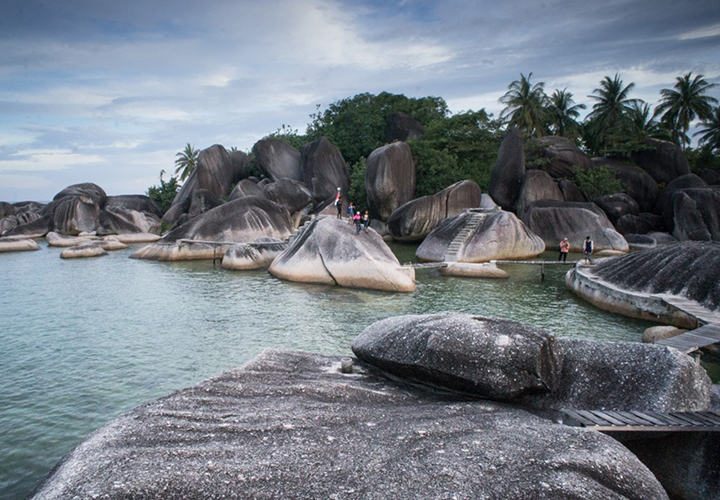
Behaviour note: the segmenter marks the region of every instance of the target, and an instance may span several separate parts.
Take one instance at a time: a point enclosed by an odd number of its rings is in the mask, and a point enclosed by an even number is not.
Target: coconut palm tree
[[[696,136],[700,135],[699,144],[707,148],[711,151],[715,151],[720,153],[720,106],[715,106],[710,117],[702,121],[702,126],[706,127],[693,134]]]
[[[576,120],[580,115],[579,111],[586,108],[585,104],[575,104],[572,93],[567,91],[567,89],[559,90],[556,89],[549,99],[549,105],[548,110],[550,118],[550,125],[554,134],[572,139],[576,138],[579,132],[579,125]]]
[[[649,138],[668,139],[669,137],[667,130],[662,127],[655,119],[656,113],[653,115],[649,104],[644,102],[638,102],[633,104],[628,113],[627,127],[629,135],[633,137],[639,143],[644,141]]]
[[[175,171],[176,174],[180,173],[180,180],[185,181],[196,168],[199,152],[189,143],[187,143],[183,151],[177,153],[175,163],[177,167]]]
[[[626,123],[629,114],[635,105],[639,105],[642,100],[628,97],[635,84],[631,83],[625,86],[617,73],[612,79],[608,76],[601,80],[600,85],[589,97],[596,101],[588,118],[588,131],[594,136],[597,143],[606,151],[623,138],[619,135],[621,129]]]
[[[532,73],[526,76],[521,73],[521,79],[514,81],[508,86],[508,90],[498,101],[506,105],[499,118],[509,126],[516,126],[526,136],[540,137],[548,132],[548,115],[547,110],[548,98],[544,90],[544,83],[540,82],[532,85],[530,81]]]
[[[662,113],[662,120],[673,132],[673,140],[681,146],[689,146],[690,142],[688,132],[691,122],[697,118],[704,120],[711,119],[713,112],[712,105],[719,103],[714,97],[707,95],[708,91],[717,85],[706,82],[703,75],[697,75],[693,78],[691,72],[676,78],[674,89],[662,89],[660,93],[662,98],[656,109],[656,113]]]

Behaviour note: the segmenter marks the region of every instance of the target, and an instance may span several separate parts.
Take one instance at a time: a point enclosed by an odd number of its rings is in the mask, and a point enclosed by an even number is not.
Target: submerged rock
[[[107,251],[100,245],[96,242],[92,241],[88,241],[71,247],[66,249],[61,252],[60,257],[64,259],[85,258],[89,258],[103,256],[107,255]]]
[[[7,252],[26,251],[39,250],[40,248],[38,244],[34,240],[28,239],[0,238],[0,253]]]
[[[262,237],[250,243],[244,243],[233,245],[226,251],[222,261],[222,267],[226,269],[239,270],[250,270],[267,268],[280,253],[287,248],[287,243],[278,239]]]
[[[36,491],[34,498],[52,499],[79,498],[326,498],[521,498],[546,500],[558,498],[660,500],[668,498],[653,475],[616,440],[594,431],[558,425],[511,406],[438,394],[387,380],[368,366],[347,375],[340,373],[340,358],[306,353],[267,351],[247,365],[135,409],[98,430],[63,459]]]
[[[269,269],[270,274],[282,279],[293,281],[397,292],[410,292],[415,290],[414,270],[410,268],[401,268],[400,263],[387,245],[373,229],[363,230],[357,235],[354,226],[350,226],[346,221],[330,216],[321,216],[306,225],[290,244],[286,250],[276,257]]]
[[[536,256],[545,251],[545,243],[522,223],[514,214],[500,210],[489,212],[467,212],[444,220],[428,235],[416,251],[416,255],[420,260],[439,262],[450,260],[469,263],[487,262],[491,260],[510,259],[524,259]],[[451,249],[451,245],[457,240],[460,245]]]

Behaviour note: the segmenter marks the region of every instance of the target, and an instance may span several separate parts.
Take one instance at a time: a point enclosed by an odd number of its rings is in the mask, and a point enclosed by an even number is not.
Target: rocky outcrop
[[[99,224],[97,234],[102,235],[136,233],[145,233],[160,234],[161,230],[161,222],[160,217],[154,214],[121,207],[111,208],[107,208],[100,212],[98,220]]]
[[[519,196],[516,205],[516,212],[520,218],[528,206],[537,201],[544,200],[564,201],[564,196],[557,183],[552,177],[543,171],[539,170],[529,170],[524,174]]]
[[[8,215],[0,219],[0,236],[19,226],[23,226],[41,218],[39,214],[35,212],[23,211],[25,212],[18,212],[13,215]]]
[[[384,142],[389,143],[396,141],[406,141],[410,139],[419,138],[424,134],[424,129],[421,123],[406,113],[399,111],[390,115],[386,121],[385,135]]]
[[[117,196],[108,196],[105,206],[105,210],[112,209],[119,209],[132,210],[138,212],[142,212],[154,215],[158,218],[162,217],[163,214],[155,202],[147,196],[143,195],[121,195]]]
[[[348,168],[339,150],[324,136],[302,147],[301,164],[304,182],[311,192],[315,201],[325,201],[335,197],[339,186],[343,194],[349,192],[350,176]]]
[[[257,185],[257,183],[249,179],[243,179],[235,186],[229,197],[228,201],[233,201],[233,200],[247,196],[259,196],[264,197],[264,191],[262,187]]]
[[[292,214],[315,204],[312,194],[302,182],[288,178],[284,178],[268,184],[263,187],[265,197],[284,207]]]
[[[642,211],[652,211],[657,201],[659,191],[658,184],[648,173],[636,166],[626,164],[616,160],[605,158],[592,158],[593,165],[598,168],[603,167],[614,173],[616,178],[622,182],[628,194],[636,201]]]
[[[67,235],[77,235],[81,233],[89,233],[97,230],[99,222],[99,214],[104,208],[107,201],[107,195],[103,189],[93,183],[84,183],[69,186],[54,196],[53,203],[44,208],[44,213],[51,214],[54,231]]]
[[[653,475],[617,441],[600,433],[556,424],[509,405],[448,396],[389,381],[372,368],[364,365],[348,376],[340,373],[340,357],[306,353],[267,351],[247,365],[133,410],[98,430],[64,458],[35,492],[35,497],[48,500],[71,498],[335,498],[530,498],[534,499],[581,498],[588,500],[623,498],[635,500],[668,498]]]
[[[570,202],[584,202],[588,201],[580,190],[575,183],[567,179],[560,179],[558,182],[558,187],[559,187],[563,197],[563,201]]]
[[[511,401],[524,394],[551,391],[556,388],[562,365],[562,354],[556,347],[556,337],[544,330],[526,327],[511,321],[459,314],[440,314],[395,317],[377,322],[365,329],[353,342],[352,349],[358,358],[395,375],[428,384],[496,400]]]
[[[414,270],[410,268],[401,268],[398,260],[380,236],[373,229],[363,230],[358,234],[346,221],[330,216],[321,216],[304,226],[285,251],[276,257],[269,269],[270,274],[279,278],[293,281],[397,292],[410,292],[415,290]]]
[[[544,171],[554,178],[572,178],[577,169],[584,169],[591,168],[592,164],[588,156],[584,153],[574,144],[570,140],[560,136],[545,136],[531,141],[528,147],[532,152],[527,161],[538,164],[536,168]]]
[[[6,217],[10,216],[14,216],[16,213],[16,209],[12,204],[5,202],[0,201],[0,220],[1,220]]]
[[[489,194],[498,205],[507,210],[515,207],[520,191],[523,176],[525,172],[525,160],[522,137],[517,127],[512,127],[507,132],[498,152],[498,157],[491,173],[489,188]]]
[[[369,210],[373,217],[386,222],[391,214],[400,206],[412,200],[415,192],[415,167],[410,147],[405,142],[396,142],[374,150],[367,159],[365,178],[365,185]]]
[[[658,198],[654,212],[660,215],[668,230],[672,230],[672,221],[674,204],[673,201],[673,196],[676,192],[694,188],[704,188],[708,186],[702,179],[694,174],[688,174],[683,176],[679,177],[668,183],[664,190]]]
[[[546,201],[533,202],[522,216],[522,220],[532,232],[540,237],[548,247],[555,248],[564,237],[568,237],[571,244],[571,252],[583,252],[583,242],[588,234],[594,242],[596,252],[607,250],[622,252],[626,252],[630,249],[624,238],[616,231],[604,212],[592,203],[567,203]]]
[[[440,262],[449,260],[449,253],[453,253],[452,260],[468,263],[476,263],[502,259],[525,259],[537,256],[545,250],[545,243],[528,229],[514,214],[500,210],[484,213],[467,212],[444,220],[428,235],[415,252],[419,260]],[[460,246],[449,251],[451,244],[462,234]]]
[[[262,237],[250,243],[244,243],[232,245],[225,253],[222,262],[223,269],[240,270],[251,270],[267,268],[280,253],[287,248],[287,243],[278,239]]]
[[[420,241],[432,231],[442,220],[461,213],[467,208],[473,208],[479,205],[481,193],[478,185],[472,181],[461,181],[450,186],[434,195],[421,197],[406,203],[393,212],[387,221],[388,233],[397,241]]]
[[[656,139],[647,139],[644,144],[648,149],[633,153],[631,157],[634,163],[647,172],[658,183],[667,183],[676,178],[690,173],[689,165],[681,148],[677,145],[673,143]]]
[[[639,215],[640,211],[638,203],[630,196],[624,193],[619,193],[602,196],[594,199],[593,202],[602,210],[603,210],[612,224],[616,225],[618,220],[625,215]]]
[[[627,234],[638,234],[643,235],[658,229],[651,222],[642,216],[630,214],[625,214],[618,218],[615,224],[616,229],[627,239]]]
[[[38,244],[34,240],[30,239],[1,238],[0,238],[0,253],[8,252],[25,251],[39,250],[40,248]]]
[[[602,261],[591,268],[576,268],[567,274],[566,283],[572,291],[600,308],[629,316],[685,327],[696,327],[697,318],[666,302],[659,294],[678,296],[696,302],[711,313],[720,311],[720,267],[715,263],[720,262],[720,242],[684,242],[668,244],[652,249]]]
[[[68,236],[52,231],[46,234],[46,240],[49,246],[54,247],[71,247],[97,239],[94,235],[74,236]]]
[[[712,188],[688,189],[677,191],[672,196],[673,210],[673,236],[681,241],[691,240],[700,241],[705,241],[709,240],[720,241],[720,188],[714,187]]]
[[[257,162],[257,166],[263,175],[274,181],[281,179],[291,179],[299,181],[303,181],[304,178],[301,166],[301,153],[293,147],[281,140],[273,137],[266,137],[258,141],[253,147],[253,151]]]
[[[18,224],[7,229],[3,229],[2,236],[18,238],[18,237],[31,238],[37,238],[44,237],[50,230],[52,223],[52,217],[50,214],[46,214],[29,221],[23,224],[19,224],[19,219],[16,219]]]
[[[155,243],[142,248],[133,253],[130,257],[157,260],[184,260],[220,258],[232,243],[250,242],[264,236],[284,240],[290,236],[292,230],[290,215],[286,209],[267,199],[252,196],[238,199],[210,210],[167,233],[162,239]],[[194,243],[190,242],[184,243],[179,240],[189,240],[219,242],[225,245]]]

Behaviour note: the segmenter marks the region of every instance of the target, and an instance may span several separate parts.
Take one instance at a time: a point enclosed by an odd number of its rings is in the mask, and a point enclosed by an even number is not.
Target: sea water
[[[408,295],[293,283],[272,278],[266,271],[240,272],[224,270],[208,261],[166,263],[129,259],[132,248],[94,259],[62,260],[60,250],[41,243],[41,251],[0,254],[0,499],[25,498],[63,456],[105,423],[136,406],[246,363],[265,349],[298,349],[320,353],[349,355],[352,341],[369,324],[391,316],[455,311],[510,319],[549,329],[558,335],[636,343],[649,323],[606,313],[576,298],[564,287],[565,266],[547,267],[544,281],[536,266],[508,266],[509,280],[444,277],[435,268],[416,271],[417,291]],[[415,246],[397,245],[392,247],[402,262],[413,260]]]

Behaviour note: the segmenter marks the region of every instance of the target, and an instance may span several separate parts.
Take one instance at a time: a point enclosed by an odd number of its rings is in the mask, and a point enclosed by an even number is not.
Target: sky
[[[720,84],[720,3],[716,0],[567,1],[371,0],[0,0],[0,201],[48,201],[69,184],[95,182],[110,195],[145,193],[149,186],[158,184],[161,170],[173,173],[175,156],[188,142],[200,150],[217,143],[249,152],[255,142],[284,125],[303,133],[313,113],[338,100],[361,93],[391,92],[412,97],[437,96],[445,99],[453,113],[484,108],[498,117],[503,107],[498,101],[512,81],[532,71],[532,83],[544,82],[546,91],[568,88],[578,103],[593,104],[589,96],[603,77],[619,74],[625,83],[636,83],[631,96],[656,104],[661,88],[671,88],[680,74],[703,74],[708,82]],[[720,99],[720,85],[711,94]]]

